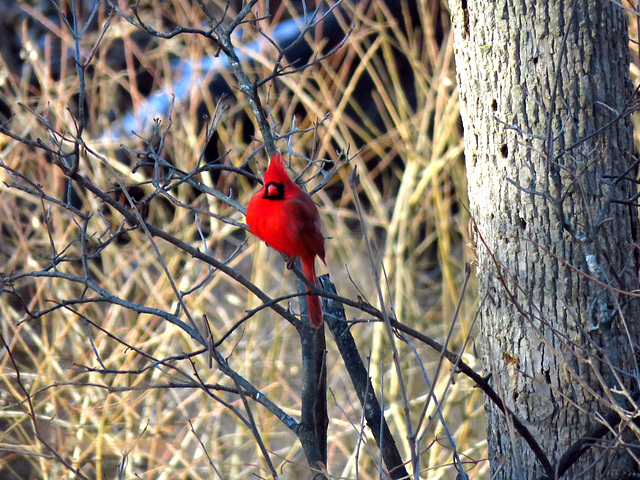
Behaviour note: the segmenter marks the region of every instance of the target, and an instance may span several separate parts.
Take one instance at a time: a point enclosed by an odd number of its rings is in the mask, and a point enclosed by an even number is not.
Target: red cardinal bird
[[[324,240],[321,230],[322,226],[317,208],[312,199],[290,179],[284,168],[282,157],[277,153],[272,157],[268,168],[264,176],[264,186],[252,198],[247,207],[246,217],[247,223],[252,233],[276,250],[293,258],[287,264],[291,268],[294,257],[300,257],[304,275],[314,285],[318,285],[315,270],[315,257],[318,256],[326,265]],[[319,296],[307,295],[307,301],[310,323],[315,328],[322,326],[323,316]]]

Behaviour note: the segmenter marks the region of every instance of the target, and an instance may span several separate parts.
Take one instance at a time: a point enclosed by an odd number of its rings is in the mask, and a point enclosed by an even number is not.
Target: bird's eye
[[[264,198],[271,200],[280,200],[284,199],[284,194],[285,192],[283,183],[269,182],[265,187],[265,191]]]

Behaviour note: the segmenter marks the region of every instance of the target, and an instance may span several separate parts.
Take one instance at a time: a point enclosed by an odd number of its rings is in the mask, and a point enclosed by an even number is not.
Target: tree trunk
[[[609,0],[450,0],[455,36],[455,49],[464,129],[470,204],[478,261],[479,312],[484,369],[508,408],[528,427],[553,469],[552,473],[515,430],[507,417],[487,399],[488,441],[492,475],[500,479],[536,479],[542,476],[587,479],[619,479],[639,470],[623,439],[637,442],[638,428],[630,420],[637,397],[638,300],[627,293],[638,289],[637,163],[633,155],[631,112],[636,107],[629,71],[627,19],[622,9]],[[609,415],[610,429],[592,430],[616,404],[621,417]],[[598,436],[595,442],[573,443],[586,434]],[[564,455],[573,444],[572,454]]]

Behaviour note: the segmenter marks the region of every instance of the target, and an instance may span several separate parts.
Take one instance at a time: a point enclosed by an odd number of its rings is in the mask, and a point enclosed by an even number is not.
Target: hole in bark
[[[526,221],[521,217],[519,217],[519,224],[520,228],[524,230],[526,227]]]
[[[508,146],[505,144],[503,144],[500,149],[501,156],[504,158],[507,158],[508,154]]]
[[[538,57],[537,56],[533,56],[535,57],[532,57],[532,63],[535,65],[537,65],[538,61]]]
[[[497,103],[496,99],[493,99],[491,104],[491,108],[495,113],[497,110]]]

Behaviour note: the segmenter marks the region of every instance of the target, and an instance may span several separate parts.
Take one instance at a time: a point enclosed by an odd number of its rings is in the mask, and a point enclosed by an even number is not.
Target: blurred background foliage
[[[451,326],[458,301],[462,303],[448,347],[477,368],[473,332],[475,287],[461,293],[465,263],[474,261],[469,237],[463,149],[448,10],[443,0],[345,1],[334,12],[333,24],[309,32],[293,57],[330,51],[354,25],[346,44],[329,58],[293,75],[281,77],[259,89],[278,134],[301,130],[276,144],[280,149],[324,161],[327,168],[362,149],[354,160],[313,197],[319,207],[327,240],[327,266],[340,295],[379,304],[362,229],[372,231],[386,275],[382,290],[397,319],[443,342]],[[187,334],[161,319],[102,302],[76,305],[31,319],[28,314],[83,295],[84,286],[56,279],[25,277],[0,296],[0,328],[13,353],[46,439],[65,458],[91,478],[118,478],[118,468],[124,464],[122,478],[179,479],[267,477],[268,472],[250,432],[227,408],[196,389],[177,388],[175,372],[161,367],[133,373],[149,364],[150,359],[112,339],[107,331],[156,360],[199,348]],[[280,256],[246,234],[235,222],[244,222],[242,213],[184,183],[171,191],[172,197],[152,196],[154,168],[132,168],[136,159],[128,152],[158,144],[165,132],[163,158],[186,173],[205,163],[239,166],[246,172],[261,176],[267,165],[251,110],[228,69],[211,69],[174,102],[171,117],[146,113],[145,106],[156,92],[174,93],[188,63],[219,56],[216,47],[201,36],[183,34],[170,39],[153,38],[116,15],[109,19],[109,6],[103,1],[80,43],[87,56],[107,23],[111,21],[86,73],[86,143],[105,160],[88,155],[81,160],[81,173],[116,198],[124,198],[122,186],[143,205],[147,220],[235,268],[274,297],[291,292],[296,285]],[[180,291],[194,290],[184,299],[195,319],[207,315],[216,339],[260,302],[236,282],[156,238],[155,244],[140,230],[125,232],[120,216],[89,193],[70,187],[61,171],[40,151],[0,135],[0,188],[0,276],[43,269],[55,254],[81,254],[77,225],[66,210],[9,185],[22,183],[8,169],[19,171],[50,196],[93,214],[87,233],[109,243],[89,264],[92,276],[104,289],[127,300],[175,313],[178,301],[158,258],[159,254]],[[73,40],[49,1],[0,1],[3,40],[0,44],[0,121],[8,121],[12,131],[27,138],[49,138],[38,114],[60,131],[73,133],[79,83],[73,58]],[[443,416],[471,478],[488,478],[482,396],[465,377],[450,378],[450,365],[437,370],[439,355],[423,346],[398,343],[413,416],[417,420],[430,392],[422,368],[433,383]],[[268,309],[254,316],[221,347],[232,366],[292,416],[300,414],[300,348],[296,330]],[[373,438],[362,424],[360,406],[330,338],[328,342],[329,430],[329,473],[337,478],[378,479],[380,466]],[[37,442],[13,365],[3,348],[0,359],[0,479],[64,478],[73,476]],[[406,422],[384,325],[369,322],[361,312],[348,308],[350,318],[365,320],[352,328],[403,456],[409,461]],[[260,79],[270,74],[278,53],[266,40],[276,25],[304,14],[300,1],[271,1],[271,17],[260,22],[261,32],[245,24],[235,41],[237,48],[260,41],[260,49],[245,52],[251,74]],[[282,478],[307,478],[310,474],[296,437],[264,408],[255,405],[256,422]],[[452,449],[431,402],[427,411],[428,426],[422,444],[420,479],[453,478]],[[205,18],[197,2],[142,0],[139,15],[157,30],[168,31],[178,25],[200,27]],[[198,175],[204,183],[245,205],[258,185],[254,178],[224,170]],[[365,207],[365,227],[357,216],[347,176],[356,166],[360,176],[359,196]],[[193,360],[205,383],[229,382],[201,356]],[[309,191],[322,179],[322,172],[309,167],[304,174]],[[85,369],[99,367],[93,347],[107,368],[131,373],[100,374]],[[132,135],[124,121],[127,115],[144,119]],[[205,2],[217,16],[226,10],[224,0]],[[78,1],[82,23],[89,17],[92,5]],[[81,275],[79,264],[63,263],[57,269]],[[308,164],[294,155],[292,165],[300,173]],[[241,402],[236,395],[217,392],[231,405]],[[230,19],[242,4],[234,0],[226,14]],[[71,19],[71,0],[58,4]],[[255,14],[264,14],[266,2],[259,2]],[[162,118],[159,130],[152,130],[154,117]],[[121,0],[117,4],[126,12],[130,4]],[[218,122],[211,136],[205,128]],[[208,216],[207,211],[235,221]],[[193,370],[184,360],[179,367]]]

